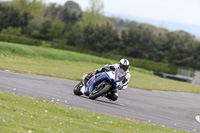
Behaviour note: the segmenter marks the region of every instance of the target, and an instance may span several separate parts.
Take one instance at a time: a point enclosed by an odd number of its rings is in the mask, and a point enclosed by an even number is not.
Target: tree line
[[[195,69],[200,69],[200,42],[191,34],[181,30],[172,32],[166,29],[143,23],[138,23],[134,21],[124,20],[117,18],[111,18],[103,16],[103,4],[101,0],[89,0],[89,4],[86,11],[83,11],[77,2],[71,1],[67,1],[64,5],[60,5],[53,3],[46,5],[43,0],[13,0],[10,2],[0,2],[0,34],[5,34],[28,37],[40,40],[50,41],[62,44],[64,46],[69,46],[92,51],[99,56],[104,56],[106,55],[111,57],[118,56],[126,56],[132,58],[137,58],[172,64],[177,66]]]

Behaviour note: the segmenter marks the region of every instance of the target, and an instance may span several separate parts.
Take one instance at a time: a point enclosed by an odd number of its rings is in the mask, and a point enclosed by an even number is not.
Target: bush
[[[20,28],[15,28],[9,27],[6,29],[4,29],[0,32],[3,34],[7,34],[20,36],[22,31],[22,29]]]
[[[0,33],[0,41],[9,42],[22,44],[31,45],[38,46],[42,44],[42,41],[34,39],[29,38],[27,37],[17,36],[5,34]]]
[[[40,37],[40,32],[38,30],[34,30],[31,34],[31,35],[33,38],[37,38]]]

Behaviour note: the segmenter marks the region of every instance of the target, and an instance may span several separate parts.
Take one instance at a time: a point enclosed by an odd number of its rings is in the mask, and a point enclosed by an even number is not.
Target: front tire
[[[75,86],[73,90],[74,94],[79,96],[83,94],[82,93],[80,90],[83,85],[81,81],[80,83],[79,83]]]
[[[101,96],[102,96],[102,95],[107,93],[111,86],[110,84],[106,82],[103,82],[99,84],[97,88],[96,86],[93,91],[90,93],[89,98],[91,99],[95,99]]]

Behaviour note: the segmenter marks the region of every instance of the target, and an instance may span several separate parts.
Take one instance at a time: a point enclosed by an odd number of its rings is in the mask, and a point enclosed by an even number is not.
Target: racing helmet
[[[119,67],[125,71],[125,73],[128,69],[129,65],[129,61],[126,59],[121,59],[119,63]]]

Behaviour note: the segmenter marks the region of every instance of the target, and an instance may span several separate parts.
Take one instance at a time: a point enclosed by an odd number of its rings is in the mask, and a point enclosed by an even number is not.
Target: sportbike
[[[73,90],[75,95],[79,95],[77,96],[83,95],[87,96],[91,99],[95,99],[101,96],[105,96],[112,91],[112,90],[117,89],[118,85],[121,84],[121,83],[125,77],[126,76],[122,69],[118,68],[114,70],[106,70],[105,72],[99,73],[95,75],[94,75],[87,81],[86,82],[85,77],[89,74],[84,74],[81,82],[76,85]]]

